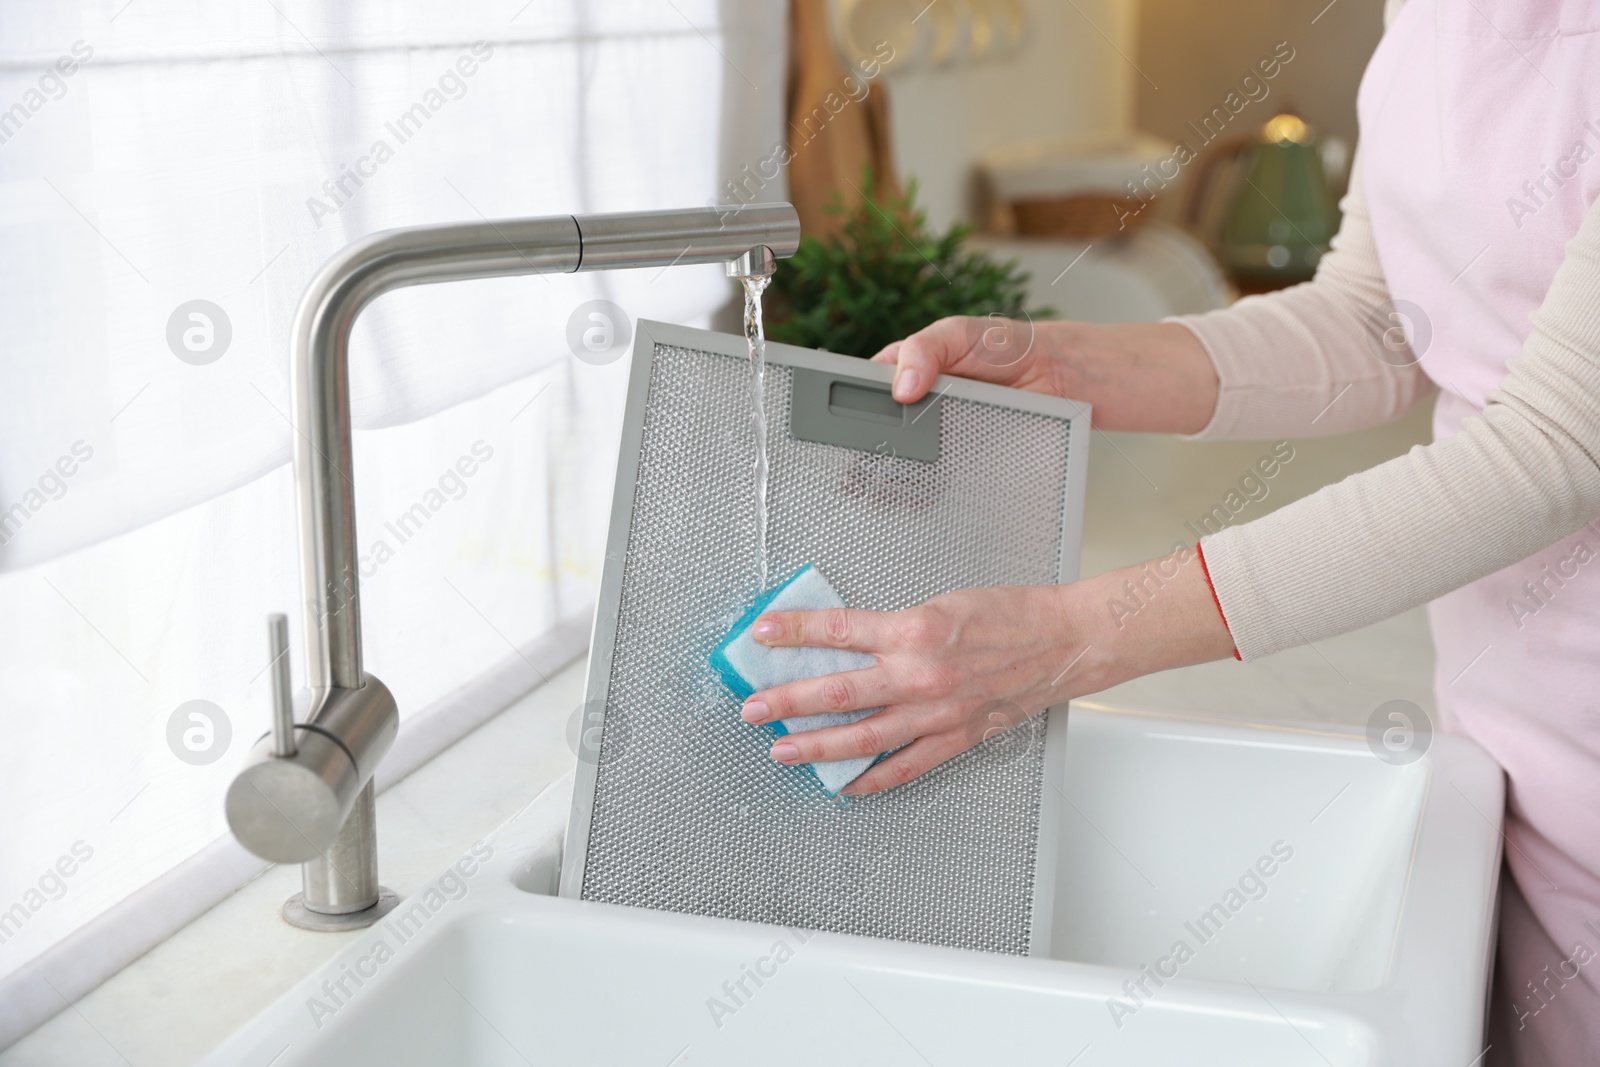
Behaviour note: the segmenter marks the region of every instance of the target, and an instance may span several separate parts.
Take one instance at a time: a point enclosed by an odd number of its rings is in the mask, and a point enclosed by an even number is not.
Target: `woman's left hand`
[[[785,734],[772,745],[772,758],[789,765],[890,754],[843,790],[852,795],[880,791],[910,780],[1047,707],[1156,669],[1228,656],[1233,646],[1190,549],[1144,565],[1142,580],[1151,595],[1130,601],[1119,586],[1137,567],[1067,586],[964,588],[896,613],[850,609],[768,613],[756,621],[752,635],[765,645],[851,649],[875,655],[873,667],[794,682],[755,693],[744,703],[742,717],[750,723],[767,723],[812,714],[882,707],[883,711],[853,724]],[[1150,568],[1170,563],[1171,576],[1153,579]]]

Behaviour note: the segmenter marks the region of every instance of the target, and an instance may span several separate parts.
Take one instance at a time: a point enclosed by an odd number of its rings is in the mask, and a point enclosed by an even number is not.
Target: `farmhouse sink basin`
[[[1070,711],[1051,957],[1016,958],[590,903],[555,897],[571,780],[560,782],[212,1053],[209,1065],[306,1065],[765,1064],[1207,1065],[1464,1067],[1481,1056],[1500,852],[1501,771],[1467,740],[1439,735],[1424,756],[1400,767],[1376,758],[1361,732],[1231,725],[1123,711],[1078,701]]]

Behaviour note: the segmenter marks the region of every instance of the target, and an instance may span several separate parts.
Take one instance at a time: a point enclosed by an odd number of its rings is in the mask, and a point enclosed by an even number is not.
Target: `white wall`
[[[1086,135],[1128,128],[1132,116],[1135,80],[1141,78],[1132,63],[1137,38],[1134,0],[1029,0],[1030,24],[1025,44],[1018,54],[931,70],[887,74],[895,157],[902,181],[915,177],[932,226],[939,227],[974,214],[973,165],[980,156],[995,147],[1041,137]]]

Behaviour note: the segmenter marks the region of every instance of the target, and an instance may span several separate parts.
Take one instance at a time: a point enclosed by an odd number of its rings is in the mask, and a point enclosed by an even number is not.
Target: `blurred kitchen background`
[[[1363,69],[1383,30],[1382,0],[1247,0],[1223,6],[1191,0],[934,0],[796,0],[791,9],[790,192],[809,235],[837,231],[841,219],[822,208],[834,196],[863,215],[862,165],[915,188],[929,239],[956,222],[973,227],[970,244],[1029,272],[1025,305],[1088,321],[1144,321],[1221,307],[1242,295],[1280,288],[1308,278],[1333,231],[1357,135],[1355,98]],[[1382,701],[1402,697],[1431,709],[1432,650],[1420,610],[1345,637],[1285,652],[1244,669],[1230,661],[1142,679],[1103,695],[1108,701],[1243,718],[1298,718],[1360,722]],[[1196,522],[1237,483],[1265,447],[1253,442],[1195,443],[1154,436],[1097,432],[1093,437],[1082,573],[1140,561],[1207,531]],[[1292,441],[1295,459],[1236,519],[1244,522],[1428,440],[1429,403],[1396,424],[1363,433]],[[853,76],[871,84],[863,106],[850,103],[826,123],[820,117],[851,93]],[[880,77],[870,79],[885,40],[893,52]]]

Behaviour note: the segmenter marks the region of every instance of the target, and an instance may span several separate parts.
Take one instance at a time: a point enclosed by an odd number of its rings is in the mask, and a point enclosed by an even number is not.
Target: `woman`
[[[947,319],[887,348],[876,358],[896,364],[895,397],[906,403],[925,395],[940,372],[1087,400],[1101,429],[1267,439],[1349,431],[1392,419],[1437,390],[1434,442],[1160,561],[1059,587],[963,589],[904,612],[787,613],[762,618],[756,633],[771,644],[843,646],[876,654],[876,667],[755,693],[743,713],[753,723],[825,711],[885,706],[883,713],[854,726],[785,735],[771,752],[782,763],[838,759],[902,748],[854,783],[850,792],[876,792],[912,778],[972,746],[996,725],[983,713],[1004,699],[1027,713],[1154,671],[1232,656],[1248,661],[1430,603],[1442,725],[1483,745],[1508,773],[1505,870],[1488,1062],[1569,1066],[1600,1061],[1600,561],[1600,262],[1600,5],[1499,0],[1411,0],[1394,19],[1365,73],[1358,100],[1363,140],[1338,236],[1311,283],[1203,316],[1139,326],[1041,325],[1028,358],[1005,368],[983,360],[982,320]],[[1126,580],[1150,582],[1147,568],[1169,576],[1137,614],[1108,612]]]

